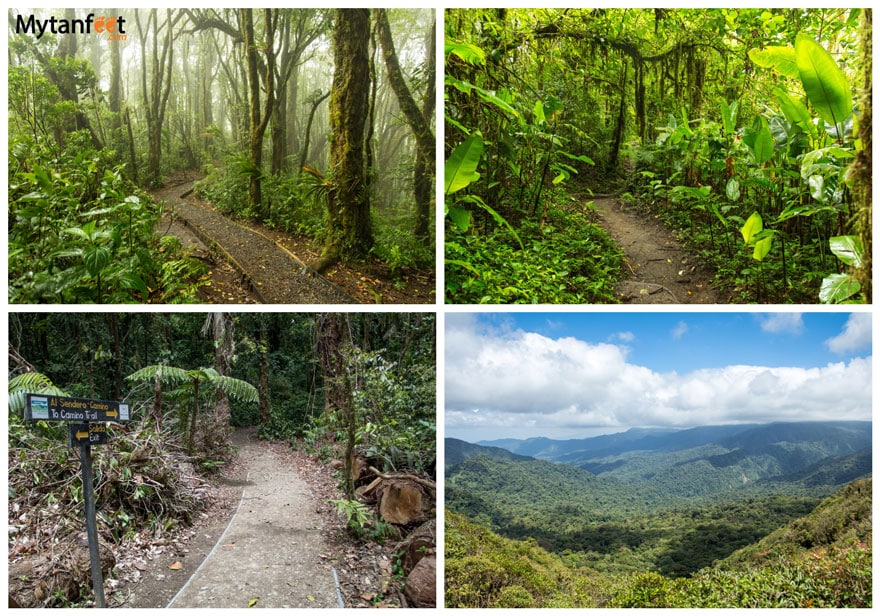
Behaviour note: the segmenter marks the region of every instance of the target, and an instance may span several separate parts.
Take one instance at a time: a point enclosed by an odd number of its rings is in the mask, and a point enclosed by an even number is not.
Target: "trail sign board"
[[[130,420],[130,405],[120,402],[67,397],[27,394],[26,398],[25,419],[32,420],[89,422],[126,422]]]
[[[107,443],[107,435],[106,424],[100,423],[68,423],[69,431],[69,445],[73,447],[79,444],[96,445]]]

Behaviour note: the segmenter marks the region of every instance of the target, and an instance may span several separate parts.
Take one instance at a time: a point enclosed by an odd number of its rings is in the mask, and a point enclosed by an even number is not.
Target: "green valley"
[[[871,422],[791,422],[698,427],[687,430],[643,429],[585,439],[507,439],[477,444],[446,438],[446,573],[446,599],[448,607],[585,607],[840,606],[871,605]]]
[[[555,554],[544,549],[533,539],[521,541],[504,538],[456,513],[446,512],[446,607],[845,607],[868,607],[872,606],[871,499],[871,478],[855,481],[821,503],[811,514],[798,518],[767,537],[687,577],[676,577],[649,570],[623,574],[603,573],[579,562],[570,552]]]

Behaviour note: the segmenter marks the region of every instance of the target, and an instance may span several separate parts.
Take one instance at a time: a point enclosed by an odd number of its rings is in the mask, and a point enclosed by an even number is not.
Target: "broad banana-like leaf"
[[[542,100],[536,100],[533,111],[535,118],[537,124],[541,124],[546,122],[546,117],[544,111],[544,106]]]
[[[746,128],[743,133],[742,139],[752,153],[759,165],[768,160],[772,155],[773,138],[769,126],[768,122],[764,116],[756,116],[751,126]]]
[[[457,146],[445,164],[445,194],[448,195],[457,192],[477,180],[480,176],[476,169],[484,148],[482,136],[479,132],[474,132],[463,142]]]
[[[446,38],[444,48],[444,55],[447,56],[454,54],[467,63],[475,65],[484,65],[486,54],[481,48],[469,43],[459,42]]]
[[[808,99],[820,117],[827,122],[835,126],[847,119],[852,112],[852,102],[848,80],[836,62],[826,50],[808,35],[800,34],[796,38],[795,53],[799,75]]]
[[[470,211],[465,208],[458,205],[454,205],[448,208],[448,215],[456,225],[462,232],[466,232],[470,227],[472,220],[472,215]]]
[[[794,48],[783,46],[768,46],[761,50],[755,49],[749,50],[748,54],[753,63],[764,68],[770,68],[787,77],[798,78],[798,69],[795,58],[796,53]]]
[[[721,114],[723,127],[725,135],[733,134],[736,128],[736,123],[738,108],[738,102],[734,101],[728,105],[723,99],[721,102]]]
[[[778,86],[773,90],[782,111],[789,123],[799,126],[804,132],[816,138],[816,128],[808,111],[802,102],[792,97],[784,88]]]

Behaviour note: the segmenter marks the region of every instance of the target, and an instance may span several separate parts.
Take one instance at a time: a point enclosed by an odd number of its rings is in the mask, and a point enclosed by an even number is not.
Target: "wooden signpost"
[[[68,442],[71,447],[79,446],[80,454],[91,571],[96,607],[105,607],[105,601],[97,532],[96,515],[91,458],[91,445],[105,444],[107,440],[106,421],[125,422],[130,420],[130,405],[121,402],[45,395],[26,394],[25,419],[30,420],[57,421],[68,421]]]

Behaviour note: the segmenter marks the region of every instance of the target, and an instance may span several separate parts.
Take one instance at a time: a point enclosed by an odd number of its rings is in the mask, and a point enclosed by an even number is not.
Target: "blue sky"
[[[685,427],[718,423],[820,419],[871,419],[871,318],[869,313],[506,313],[447,313],[446,318],[446,435],[471,441],[507,437],[547,436],[565,439],[618,431],[634,427],[664,426]]]

